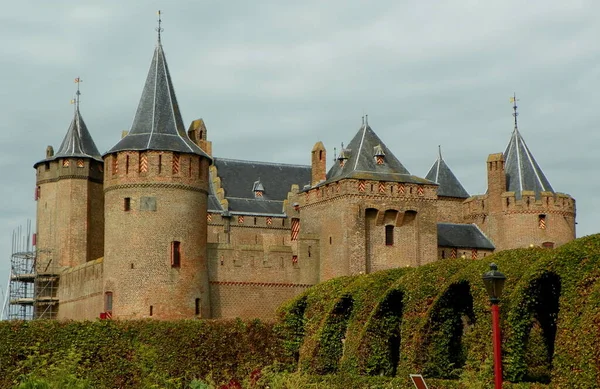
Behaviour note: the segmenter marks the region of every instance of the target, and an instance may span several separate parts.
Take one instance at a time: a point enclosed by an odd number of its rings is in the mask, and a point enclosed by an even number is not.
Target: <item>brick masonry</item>
[[[38,264],[57,263],[60,275],[57,294],[59,319],[92,319],[110,308],[106,304],[107,293],[112,293],[112,316],[120,319],[151,318],[159,319],[256,317],[270,318],[280,304],[318,283],[339,276],[366,273],[392,268],[423,265],[433,261],[464,257],[479,261],[493,252],[471,248],[437,247],[437,222],[476,223],[499,250],[531,246],[557,247],[575,238],[575,199],[563,194],[543,193],[536,199],[533,193],[525,192],[518,200],[513,192],[506,192],[503,154],[491,154],[487,160],[488,192],[465,200],[437,196],[437,186],[372,180],[345,179],[324,184],[326,152],[319,141],[311,151],[312,187],[303,191],[293,185],[284,204],[285,216],[207,214],[207,195],[210,169],[217,198],[227,208],[227,200],[215,167],[210,167],[208,159],[194,155],[155,151],[123,151],[105,156],[103,163],[86,158],[82,167],[74,158],[65,165],[61,159],[36,164]],[[212,151],[203,121],[194,121],[188,132],[205,151]],[[172,264],[174,242],[179,242],[180,264]],[[296,238],[292,229],[293,219],[298,219],[299,231]]]

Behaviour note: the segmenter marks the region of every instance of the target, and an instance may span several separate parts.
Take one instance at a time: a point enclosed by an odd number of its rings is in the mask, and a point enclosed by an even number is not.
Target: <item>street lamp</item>
[[[502,372],[501,349],[501,339],[500,326],[499,309],[498,304],[500,300],[506,277],[503,273],[499,272],[496,264],[492,263],[490,266],[490,271],[484,273],[482,278],[490,300],[492,313],[492,319],[494,362],[495,389],[502,389]]]

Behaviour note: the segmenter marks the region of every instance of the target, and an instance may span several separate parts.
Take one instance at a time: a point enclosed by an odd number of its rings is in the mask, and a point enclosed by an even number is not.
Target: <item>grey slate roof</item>
[[[440,150],[438,158],[427,174],[425,178],[438,184],[438,196],[461,198],[468,198],[469,194],[468,193],[456,177],[443,159]]]
[[[365,179],[412,183],[433,184],[431,181],[411,175],[409,172],[387,147],[375,133],[366,121],[348,145],[339,153],[348,158],[342,168],[337,160],[328,172],[326,182],[331,182],[346,178]],[[385,155],[383,165],[377,165],[374,157],[376,148]]]
[[[82,117],[78,108],[76,108],[74,116],[63,140],[57,152],[51,157],[42,161],[49,161],[57,158],[72,157],[76,157],[91,158],[100,161],[102,161],[100,154]]]
[[[229,210],[232,214],[241,213],[245,214],[276,215],[283,215],[283,202],[287,197],[292,185],[296,183],[300,187],[310,183],[311,177],[311,167],[307,165],[294,165],[218,158],[214,158],[214,164],[217,169],[217,173],[221,180],[221,186],[224,190],[226,198],[229,204]],[[216,212],[223,211],[212,192],[209,197],[209,211]],[[264,189],[263,197],[255,197],[255,183],[259,180]],[[211,187],[211,192],[215,191]]]
[[[116,144],[107,154],[125,150],[158,150],[197,154],[209,158],[197,145],[190,140],[185,129],[175,94],[162,45],[159,41],[155,50],[139,104],[129,133]]]
[[[522,191],[534,191],[537,198],[539,198],[541,192],[545,191],[555,193],[552,187],[527,146],[517,127],[515,127],[508,145],[504,153],[507,191],[515,192],[515,198],[522,198]]]
[[[496,248],[493,244],[475,224],[437,223],[438,239],[438,247],[472,248],[493,250]]]

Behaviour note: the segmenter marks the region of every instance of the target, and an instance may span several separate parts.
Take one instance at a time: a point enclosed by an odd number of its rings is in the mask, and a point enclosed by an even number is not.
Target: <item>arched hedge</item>
[[[501,303],[501,324],[503,335],[503,360],[505,379],[514,382],[551,382],[552,386],[574,388],[600,386],[600,235],[579,239],[556,249],[534,248],[504,251],[482,260],[446,260],[415,268],[381,272],[329,281],[307,291],[304,295],[282,307],[280,313],[282,328],[294,321],[293,305],[300,301],[308,302],[303,319],[307,324],[299,354],[300,368],[313,373],[332,371],[355,374],[407,377],[411,373],[419,372],[433,378],[453,378],[488,384],[492,379],[491,319],[488,299],[480,277],[494,261],[508,277]],[[315,355],[323,335],[334,322],[327,318],[335,314],[334,304],[344,296],[353,300],[353,308],[346,318],[343,351],[335,370],[323,369]],[[321,308],[311,307],[310,301],[318,301]],[[318,296],[326,289],[326,296]]]

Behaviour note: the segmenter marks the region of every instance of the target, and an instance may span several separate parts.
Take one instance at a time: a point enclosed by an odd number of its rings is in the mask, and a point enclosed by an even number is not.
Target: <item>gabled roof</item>
[[[156,46],[141,98],[129,133],[116,144],[107,154],[125,150],[158,150],[197,154],[209,158],[197,145],[190,140],[185,129],[175,94],[162,45],[159,40]]]
[[[516,125],[509,143],[504,153],[507,191],[515,192],[515,198],[521,198],[523,191],[534,191],[537,198],[539,198],[542,191],[555,193],[552,187],[527,146]]]
[[[42,161],[50,161],[57,158],[76,157],[91,158],[102,162],[101,156],[81,115],[78,106],[75,110],[74,116],[63,140],[57,152],[51,157]]]
[[[468,193],[456,177],[443,159],[440,149],[438,158],[427,174],[425,178],[438,184],[438,196],[461,198],[468,198],[469,194]]]
[[[438,239],[438,247],[474,248],[481,249],[494,250],[495,246],[475,224],[437,223]]]
[[[301,188],[305,185],[310,184],[311,176],[311,167],[307,165],[297,165],[215,158],[214,163],[229,206],[229,211],[233,214],[240,213],[244,214],[277,215],[283,216],[283,202],[287,197],[292,185],[296,184]],[[221,213],[222,209],[212,192],[209,197],[209,211]],[[256,181],[265,189],[262,197],[257,198],[254,192]],[[214,191],[211,185],[211,192]]]
[[[411,175],[409,172],[380,139],[365,120],[357,133],[348,145],[340,151],[340,155],[347,159],[342,167],[337,159],[327,174],[327,182],[331,182],[346,178],[367,179],[412,183],[433,184],[433,183],[425,179]],[[384,154],[384,164],[377,164],[375,158],[375,152]]]

